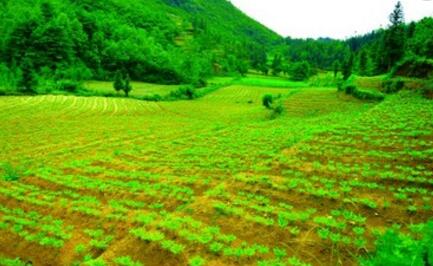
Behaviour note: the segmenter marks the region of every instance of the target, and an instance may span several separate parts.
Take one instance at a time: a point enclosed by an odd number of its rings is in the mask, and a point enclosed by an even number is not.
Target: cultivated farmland
[[[356,265],[359,257],[374,248],[374,234],[398,224],[403,232],[415,235],[418,228],[432,216],[433,192],[433,104],[416,93],[405,91],[389,96],[381,103],[359,101],[332,88],[310,88],[302,85],[287,89],[274,80],[275,87],[267,87],[255,80],[222,88],[194,101],[148,102],[129,99],[66,96],[2,97],[0,101],[0,161],[4,162],[0,184],[0,264],[11,263],[16,258],[39,265],[231,265]],[[269,119],[270,113],[260,104],[264,94],[280,95],[286,111],[276,119]]]

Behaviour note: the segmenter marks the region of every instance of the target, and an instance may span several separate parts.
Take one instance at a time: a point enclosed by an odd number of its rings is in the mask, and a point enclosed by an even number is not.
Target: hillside
[[[0,175],[0,265],[60,265],[107,266],[144,265],[148,266],[277,265],[285,266],[342,265],[432,265],[426,263],[394,264],[391,257],[376,256],[384,263],[358,263],[360,257],[374,255],[377,234],[389,228],[400,228],[405,234],[405,247],[399,243],[399,237],[391,235],[386,243],[400,257],[399,247],[406,248],[421,258],[425,248],[411,238],[418,239],[432,216],[433,177],[433,104],[411,90],[388,96],[383,102],[364,102],[340,93],[335,88],[303,87],[288,84],[283,88],[281,79],[247,77],[238,85],[227,86],[194,101],[150,102],[116,98],[43,95],[0,98]],[[285,111],[279,118],[269,120],[270,111],[260,105],[264,94],[280,95]]]
[[[283,38],[247,16],[225,0],[0,0],[0,266],[269,266],[433,266],[433,16],[406,24],[402,3],[398,1],[390,16],[390,25],[371,33],[342,40],[328,38],[312,39]],[[324,23],[314,12],[298,12],[300,1],[284,1],[309,22]],[[329,11],[352,12],[354,7],[340,8],[341,3],[326,2],[325,16],[333,17]],[[290,25],[284,12],[281,24],[298,27],[304,24]],[[365,1],[361,3],[374,10],[379,5]],[[352,18],[341,22],[356,25]]]
[[[140,1],[110,0],[106,1],[72,0],[61,1],[57,0],[32,1],[26,0],[10,0],[0,2],[0,45],[2,81],[13,87],[14,80],[28,69],[34,69],[36,80],[42,85],[53,79],[95,79],[110,80],[116,71],[126,72],[135,80],[165,83],[195,82],[203,77],[216,73],[229,73],[248,68],[248,63],[255,47],[267,46],[280,39],[278,35],[246,16],[229,2],[224,0],[214,0],[210,1],[194,0],[177,1],[173,0],[144,0]],[[253,47],[247,52],[241,47]]]

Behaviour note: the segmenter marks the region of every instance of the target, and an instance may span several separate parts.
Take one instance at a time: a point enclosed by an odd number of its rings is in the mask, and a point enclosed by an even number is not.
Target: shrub
[[[345,93],[350,95],[354,93],[357,89],[355,85],[346,85],[348,86],[344,86],[344,89]]]
[[[76,81],[70,80],[61,80],[56,83],[56,90],[62,91],[71,92],[71,93],[76,92],[82,88],[81,83]]]
[[[405,85],[405,82],[402,80],[398,78],[399,79],[389,79],[383,82],[382,86],[383,88],[383,92],[386,93],[396,93],[403,89]]]
[[[174,99],[186,99],[191,100],[196,98],[196,91],[193,85],[187,85],[179,87],[179,89],[170,93],[169,98]]]
[[[353,96],[358,99],[362,100],[381,101],[385,99],[385,97],[382,93],[375,91],[369,90],[365,90],[357,89],[356,86],[354,90],[352,93]]]
[[[380,101],[384,100],[385,96],[381,93],[377,91],[371,90],[366,90],[358,89],[353,83],[349,82],[345,82],[339,90],[340,91],[344,91],[347,95],[351,95],[356,98],[362,100]]]
[[[361,259],[360,264],[364,266],[390,265],[397,266],[425,266],[433,264],[433,245],[431,245],[433,238],[433,220],[422,226],[421,239],[416,239],[400,233],[393,230],[389,230],[376,241],[376,251],[370,257]]]
[[[130,78],[128,74],[127,73],[124,83],[123,90],[125,94],[126,97],[129,97],[129,94],[132,90],[133,89],[130,83]]]
[[[140,99],[146,101],[152,101],[156,102],[161,101],[164,99],[161,95],[157,94],[152,94],[154,95],[149,95],[140,97],[137,99]]]
[[[263,106],[265,106],[267,109],[271,109],[272,107],[273,100],[273,96],[269,94],[267,94],[263,96],[262,100]]]
[[[3,179],[6,181],[17,181],[20,179],[21,175],[19,170],[11,165],[10,163],[5,163],[2,165]]]
[[[421,78],[427,78],[433,74],[433,60],[425,58],[415,56],[411,56],[404,59],[394,66],[391,72],[391,76],[403,76]]]
[[[293,64],[290,69],[291,79],[295,81],[302,81],[308,79],[311,75],[311,68],[308,62],[304,61],[302,62],[298,62]]]
[[[115,75],[115,78],[113,83],[113,87],[117,93],[121,91],[122,90],[123,90],[124,85],[124,81],[122,77],[122,73],[121,75],[120,71],[117,71]]]
[[[271,119],[274,119],[281,115],[284,111],[284,107],[282,103],[280,101],[279,103],[275,105],[272,109],[273,110],[271,115]]]
[[[203,88],[207,86],[207,81],[205,79],[201,78],[197,79],[199,80],[194,81],[194,83],[192,85],[196,88]]]

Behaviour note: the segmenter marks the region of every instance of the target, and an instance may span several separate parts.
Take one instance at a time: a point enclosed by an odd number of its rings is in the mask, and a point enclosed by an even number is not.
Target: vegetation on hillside
[[[335,40],[327,38],[311,39],[294,39],[289,37],[285,39],[285,44],[276,46],[272,52],[278,57],[282,57],[282,70],[289,74],[292,66],[304,62],[308,62],[312,69],[317,69],[337,72],[342,71],[346,79],[351,75],[351,70],[360,75],[378,75],[392,71],[397,75],[405,76],[426,77],[433,74],[433,65],[431,61],[433,57],[433,18],[427,17],[417,22],[405,24],[403,7],[399,1],[390,16],[390,23],[388,27],[376,30],[366,35],[352,37],[346,40]],[[292,74],[295,78],[298,76]]]
[[[236,84],[216,90],[195,101],[147,102],[124,98],[45,96],[0,97],[1,147],[0,162],[7,162],[0,169],[0,263],[67,265],[233,265],[355,265],[361,257],[365,265],[389,265],[397,261],[404,265],[430,265],[422,261],[430,261],[431,224],[426,223],[431,217],[433,203],[432,168],[433,104],[414,91],[403,91],[389,96],[381,102],[364,102],[337,92],[334,87],[281,87],[281,78],[255,77],[248,81],[254,85]],[[275,109],[280,99],[284,110],[275,120],[268,119],[271,111],[260,105],[265,94],[268,107]],[[377,240],[394,223],[394,231]],[[142,84],[135,84],[132,93],[138,93]]]
[[[33,92],[54,87],[61,80],[81,81],[90,79],[107,80],[114,80],[115,74],[120,71],[124,76],[128,75],[134,80],[169,84],[190,83],[194,84],[215,73],[246,73],[257,50],[261,50],[279,40],[279,36],[247,17],[228,2],[220,0],[208,1],[173,1],[153,0],[141,1],[111,0],[102,2],[88,1],[76,1],[42,0],[38,1],[14,0],[1,3],[0,30],[0,86],[9,89],[17,88],[24,92]]]
[[[269,266],[354,265],[371,266],[431,266],[433,262],[433,103],[433,17],[406,25],[403,7],[399,1],[390,16],[390,25],[366,35],[343,40],[282,38],[246,16],[227,0],[34,0],[2,0],[0,4],[0,96],[0,129],[0,265],[16,266],[35,265],[139,266],[146,265],[246,265]]]

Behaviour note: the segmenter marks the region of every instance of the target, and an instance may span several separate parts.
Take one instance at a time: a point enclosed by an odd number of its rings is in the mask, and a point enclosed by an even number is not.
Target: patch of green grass
[[[2,176],[3,180],[8,181],[18,181],[21,177],[21,170],[9,163],[3,163],[1,167]]]
[[[119,257],[115,259],[114,260],[117,266],[143,266],[143,264],[139,262],[133,260],[131,257],[127,256],[122,256],[124,257]]]
[[[411,237],[393,229],[388,230],[385,234],[381,235],[376,242],[376,251],[369,257],[361,259],[360,264],[363,266],[390,265],[401,266],[425,266],[433,264],[433,247],[432,243],[433,239],[433,221],[431,221],[422,225],[420,232],[421,237],[417,238]]]
[[[240,85],[255,86],[259,87],[288,88],[304,88],[308,87],[308,83],[306,82],[299,82],[291,81],[287,79],[276,77],[257,76],[249,75],[251,76],[244,77],[233,81],[233,84]]]
[[[0,256],[0,266],[30,266],[31,264],[26,263],[21,260],[22,259],[17,258],[13,259],[5,258]]]
[[[140,82],[131,82],[133,89],[130,93],[130,97],[137,97],[152,96],[156,94],[161,96],[165,96],[178,89],[180,85],[165,85],[155,84]],[[121,92],[117,94],[113,87],[113,82],[99,81],[88,81],[84,83],[84,87],[88,90],[95,93],[100,94],[111,94],[123,96],[124,94]]]

